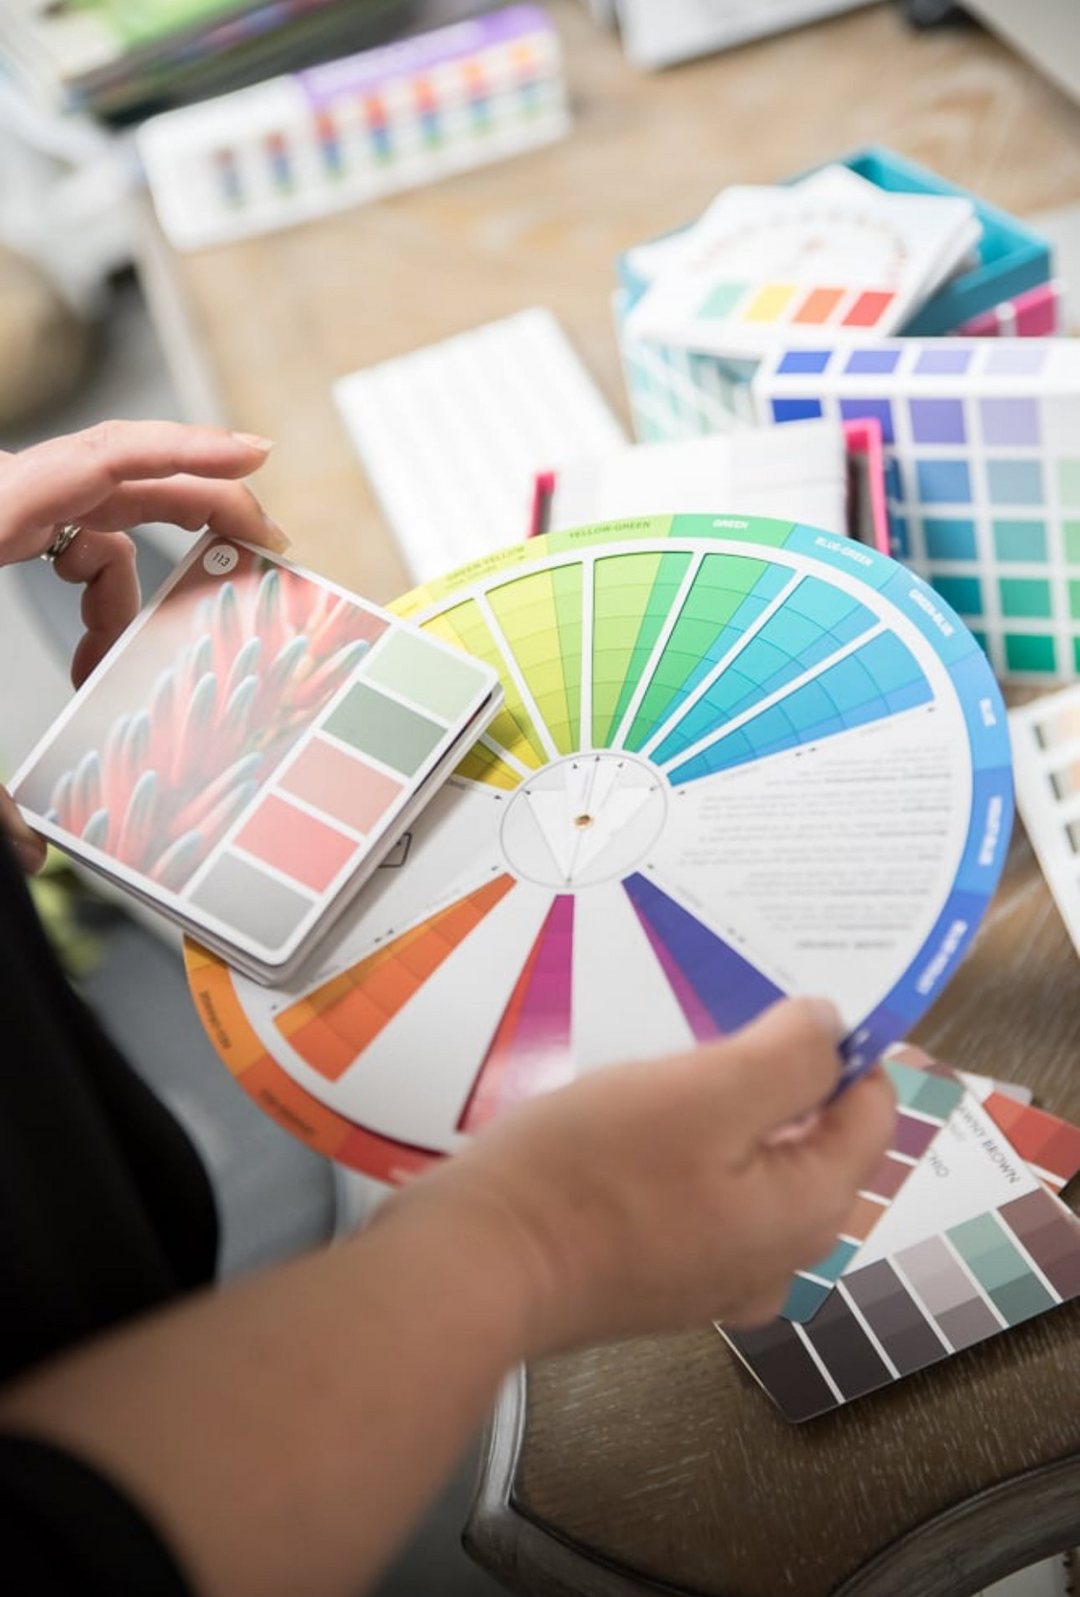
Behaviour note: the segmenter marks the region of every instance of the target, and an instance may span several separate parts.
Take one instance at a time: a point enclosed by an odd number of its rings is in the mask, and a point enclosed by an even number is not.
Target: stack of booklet
[[[648,285],[625,320],[628,337],[736,360],[756,361],[777,343],[813,347],[828,336],[882,337],[897,333],[950,278],[972,267],[982,230],[974,203],[966,196],[891,192],[838,163],[821,169],[799,182],[778,187],[736,186],[724,189],[691,228],[628,252],[627,266]]]
[[[410,8],[400,0],[5,0],[0,9],[0,59],[37,100],[55,109],[85,111],[109,120],[123,121],[249,83],[286,68],[295,68],[382,40]]]

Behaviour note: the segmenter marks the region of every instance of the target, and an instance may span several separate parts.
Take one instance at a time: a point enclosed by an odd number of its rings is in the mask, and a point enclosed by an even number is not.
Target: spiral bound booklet
[[[392,848],[496,712],[503,696],[495,670],[325,580],[263,551],[207,533],[93,673],[17,773],[11,789],[29,823],[73,856],[160,910],[239,969],[268,985],[290,975]]]

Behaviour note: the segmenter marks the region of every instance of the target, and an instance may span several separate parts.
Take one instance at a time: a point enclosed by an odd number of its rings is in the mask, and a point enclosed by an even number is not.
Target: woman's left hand
[[[241,480],[262,466],[272,446],[268,440],[207,427],[155,421],[109,421],[77,433],[56,438],[11,455],[0,452],[0,566],[44,555],[64,524],[78,525],[79,533],[53,564],[60,579],[84,587],[81,610],[85,632],[74,653],[70,676],[78,687],[139,611],[140,599],[133,543],[124,529],[146,522],[170,522],[193,532],[202,528],[282,552],[288,541]],[[7,835],[25,869],[36,870],[44,860],[45,845],[28,827],[8,794],[0,787],[0,832]]]
[[[72,680],[78,687],[134,617],[140,603],[133,544],[123,529],[149,521],[169,522],[195,532],[205,526],[223,535],[283,551],[288,542],[241,480],[262,466],[272,445],[267,440],[206,427],[154,421],[108,421],[81,432],[53,439],[15,454],[0,455],[0,565],[43,555],[63,524],[78,524],[81,533],[54,563],[58,577],[83,586],[82,617],[86,630],[72,661]]]

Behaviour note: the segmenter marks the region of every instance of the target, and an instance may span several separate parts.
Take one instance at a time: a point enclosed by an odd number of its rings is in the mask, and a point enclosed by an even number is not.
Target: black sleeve
[[[35,1363],[177,1297],[212,1277],[217,1238],[216,1206],[207,1173],[183,1130],[124,1061],[64,977],[53,955],[5,841],[0,835],[0,1011],[4,1019],[0,1048],[0,1275],[5,1311],[0,1317],[0,1383]]]
[[[70,1454],[41,1441],[13,1434],[0,1435],[0,1544],[6,1575],[15,1578],[14,1590],[32,1592],[35,1597],[193,1597],[193,1590],[163,1539],[134,1503],[105,1477]]]

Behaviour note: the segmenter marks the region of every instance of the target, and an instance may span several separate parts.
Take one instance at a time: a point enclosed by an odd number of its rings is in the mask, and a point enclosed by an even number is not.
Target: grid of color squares
[[[248,811],[181,893],[184,900],[251,944],[270,951],[286,948],[325,912],[395,810],[401,808],[411,786],[445,755],[463,715],[468,714],[487,678],[468,658],[437,649],[419,633],[371,616],[371,646],[345,687],[310,725]]]
[[[161,222],[173,245],[189,249],[320,215],[549,142],[568,131],[569,120],[557,33],[542,8],[519,5],[158,116],[139,129],[139,147]]]
[[[658,341],[634,338],[626,329],[626,315],[630,296],[625,289],[617,291],[613,301],[623,373],[633,416],[635,436],[642,442],[664,442],[707,434],[728,432],[758,422],[758,412],[748,383],[752,367]],[[1046,338],[1062,332],[1064,292],[1060,283],[1046,283],[1000,303],[955,330],[957,336]]]
[[[1075,947],[1080,954],[1080,687],[1071,687],[1012,710],[1009,715],[1017,805],[1039,863]]]
[[[869,416],[881,423],[893,554],[925,577],[970,625],[999,675],[1039,680],[1080,674],[1080,347],[1073,340],[906,340],[779,350],[759,367],[752,384],[762,422],[780,422],[825,415],[845,419]]]
[[[898,1108],[892,1142],[875,1174],[858,1196],[840,1231],[836,1245],[826,1258],[796,1275],[781,1313],[785,1320],[803,1322],[812,1319],[844,1272],[849,1268],[866,1238],[900,1192],[907,1179],[963,1096],[963,1085],[953,1076],[929,1074],[919,1068],[887,1057],[884,1064],[897,1096]]]

